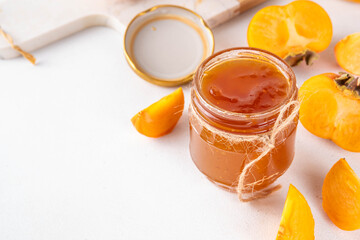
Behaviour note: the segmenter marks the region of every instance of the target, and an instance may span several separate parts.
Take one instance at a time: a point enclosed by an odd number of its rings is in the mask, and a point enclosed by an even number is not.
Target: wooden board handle
[[[260,4],[264,2],[268,0],[238,0],[239,4],[240,2],[239,13],[241,13]]]
[[[164,0],[64,0],[60,1],[56,0],[37,0],[37,4],[33,5],[32,1],[16,0],[6,1],[0,6],[3,10],[0,14],[1,26],[9,35],[13,37],[15,44],[20,46],[25,51],[30,52],[88,27],[97,26],[105,26],[113,28],[118,31],[123,31],[128,22],[139,12],[159,4],[163,4]],[[267,0],[166,0],[168,4],[180,5],[190,9],[200,14],[206,21],[210,27],[214,27],[228,20],[252,7]],[[11,58],[19,55],[4,38],[0,38],[0,58]]]
[[[241,13],[262,3],[268,0],[227,0],[226,4],[228,4],[227,8],[228,10],[223,12],[219,14],[211,14],[211,10],[209,13],[209,8],[211,8],[210,4],[210,0],[208,3],[206,0],[202,0],[197,9],[195,9],[206,21],[211,28],[213,28],[225,22]]]

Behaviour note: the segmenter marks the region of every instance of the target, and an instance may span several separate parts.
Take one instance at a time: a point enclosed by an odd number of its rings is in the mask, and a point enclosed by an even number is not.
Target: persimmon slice
[[[335,53],[336,59],[338,63],[342,68],[351,73],[355,74],[360,75],[360,32],[349,35],[343,39],[338,42],[335,47]]]
[[[276,240],[314,240],[314,228],[315,224],[311,210],[305,198],[294,186],[290,184],[280,224]]]
[[[154,103],[145,109],[137,113],[131,120],[138,132],[146,136],[155,138],[160,137],[171,132],[176,125],[182,114],[184,107],[184,95],[181,87],[177,89],[177,90]]]
[[[274,53],[283,58],[296,58],[291,60],[293,65],[297,64],[302,59],[309,61],[312,56],[309,52],[320,52],[326,49],[330,44],[332,36],[332,23],[326,11],[319,5],[311,1],[299,0],[284,6],[272,6],[266,7],[257,12],[249,24],[247,37],[249,46],[264,49]]]
[[[332,167],[326,176],[323,184],[322,193],[323,201],[322,205],[324,210],[335,225],[341,229],[349,231],[360,229],[360,179],[351,168],[345,159],[342,158]]]

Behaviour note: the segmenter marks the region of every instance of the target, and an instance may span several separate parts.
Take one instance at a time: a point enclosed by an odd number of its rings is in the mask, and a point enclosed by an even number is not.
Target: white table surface
[[[187,110],[171,134],[158,139],[151,139],[138,134],[130,122],[131,117],[143,108],[174,90],[149,84],[134,74],[125,61],[122,46],[123,35],[104,28],[93,28],[34,52],[39,64],[35,67],[21,58],[0,62],[0,240],[48,240],[189,239],[226,240],[253,239],[260,240],[275,239],[289,183],[294,184],[304,195],[310,204],[315,220],[315,239],[328,240],[360,240],[360,231],[346,232],[339,229],[331,223],[321,207],[321,191],[323,179],[330,168],[339,158],[346,157],[352,168],[360,175],[360,154],[347,152],[329,141],[313,136],[300,125],[297,134],[295,160],[287,172],[279,181],[284,188],[267,198],[249,203],[240,203],[235,195],[217,188],[198,172],[189,155],[188,147],[189,139]],[[360,5],[342,0],[318,0],[332,18],[334,30],[333,40],[329,48],[320,54],[321,58],[311,68],[301,65],[295,68],[299,86],[310,76],[326,72],[337,72],[341,70],[336,64],[333,52],[334,45],[346,35],[360,31]],[[265,4],[242,15],[214,30],[217,50],[237,46],[247,46],[246,30],[251,17]],[[187,106],[189,102],[189,85],[184,85]],[[291,1],[271,0],[267,4],[281,4]]]

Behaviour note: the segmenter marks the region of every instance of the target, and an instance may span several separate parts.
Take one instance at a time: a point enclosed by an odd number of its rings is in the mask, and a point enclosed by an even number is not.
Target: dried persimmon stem
[[[21,55],[33,64],[35,65],[36,61],[36,58],[31,54],[23,50],[17,45],[15,45],[13,40],[11,36],[8,34],[0,27],[0,33],[15,51],[19,52]]]
[[[360,77],[357,77],[345,72],[340,72],[339,74],[340,76],[334,80],[339,87],[341,88],[345,88],[355,93],[356,92],[360,97]]]

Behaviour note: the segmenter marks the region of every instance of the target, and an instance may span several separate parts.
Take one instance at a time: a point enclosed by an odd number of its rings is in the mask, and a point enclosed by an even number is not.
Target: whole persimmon
[[[329,46],[332,38],[332,23],[326,11],[321,6],[311,1],[303,0],[299,0],[290,3],[284,6],[269,6],[264,8],[257,12],[250,22],[247,35],[248,43],[250,47],[260,48],[272,52],[285,59],[289,64],[294,66],[304,59],[308,65],[317,57],[316,53],[323,51]]]

